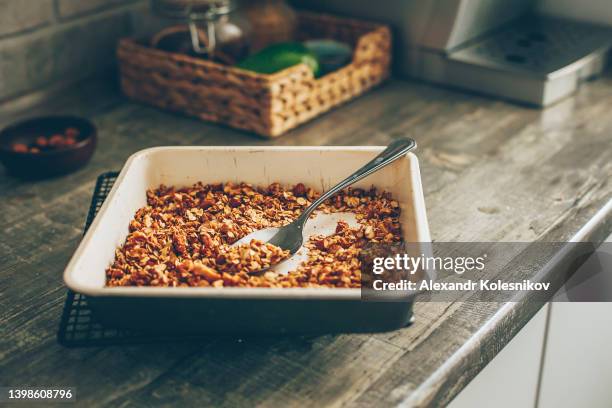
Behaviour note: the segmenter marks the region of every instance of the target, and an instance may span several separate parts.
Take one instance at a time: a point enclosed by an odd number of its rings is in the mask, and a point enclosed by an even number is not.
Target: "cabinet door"
[[[552,303],[551,315],[543,369],[539,408],[571,408],[575,407],[604,408],[612,408],[612,303]]]
[[[452,408],[467,408],[484,407],[507,408],[530,408],[535,406],[543,345],[545,336],[545,328],[548,308],[546,304],[501,351],[467,386],[447,407]]]
[[[569,289],[559,297],[571,299],[575,302],[552,302],[543,366],[539,400],[539,408],[559,408],[572,407],[607,408],[612,407],[612,302],[587,302],[597,296],[602,299],[612,299],[612,294],[612,235],[603,246],[576,273],[571,279],[577,285],[568,285]]]

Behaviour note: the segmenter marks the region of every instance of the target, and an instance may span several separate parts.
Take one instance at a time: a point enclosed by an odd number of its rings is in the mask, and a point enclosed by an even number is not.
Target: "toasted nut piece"
[[[215,201],[211,199],[204,199],[200,204],[201,208],[206,209],[207,209],[215,205]]]
[[[352,197],[348,196],[344,198],[345,203],[350,207],[355,207],[359,205],[360,201],[358,197]]]
[[[222,277],[217,271],[210,267],[204,265],[200,262],[195,262],[193,268],[193,273],[200,276],[204,277],[207,281],[213,282],[218,280],[222,278]]]
[[[293,194],[297,197],[302,197],[306,196],[307,191],[305,185],[301,183],[299,183],[295,185],[292,190]]]
[[[182,255],[186,255],[187,253],[187,243],[186,238],[184,233],[180,231],[175,231],[172,235],[172,237],[174,248],[176,252]]]

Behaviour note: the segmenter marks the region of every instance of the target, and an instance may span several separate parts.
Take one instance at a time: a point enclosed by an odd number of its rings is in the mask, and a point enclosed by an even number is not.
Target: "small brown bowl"
[[[97,143],[96,128],[89,120],[73,116],[50,116],[30,119],[11,125],[0,132],[0,160],[11,175],[31,179],[40,179],[69,173],[83,166],[91,159]],[[13,145],[18,144],[32,145],[38,137],[43,136],[48,137],[55,134],[63,134],[67,128],[76,128],[79,132],[74,144],[51,150],[43,150],[36,153],[15,151]]]

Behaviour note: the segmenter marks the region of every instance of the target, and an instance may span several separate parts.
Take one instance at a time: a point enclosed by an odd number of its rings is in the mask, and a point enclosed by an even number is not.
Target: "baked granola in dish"
[[[199,183],[190,187],[177,189],[163,185],[147,192],[147,205],[137,211],[129,227],[129,233],[123,245],[116,250],[114,262],[106,269],[106,285],[110,287],[125,286],[198,287],[326,287],[359,288],[361,284],[361,264],[358,256],[361,248],[368,242],[401,242],[400,211],[398,202],[392,199],[390,193],[359,189],[347,189],[321,205],[316,213],[353,213],[358,222],[358,227],[354,228],[344,221],[338,221],[334,234],[311,236],[305,243],[308,258],[295,269],[285,274],[263,269],[276,264],[289,256],[288,252],[269,244],[254,240],[247,245],[230,246],[235,242],[253,231],[267,227],[280,227],[294,220],[320,193],[300,183],[286,189],[277,182],[263,188],[244,183],[206,184]]]

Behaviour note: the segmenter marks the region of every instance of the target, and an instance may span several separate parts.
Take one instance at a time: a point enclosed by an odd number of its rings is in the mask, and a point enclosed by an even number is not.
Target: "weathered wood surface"
[[[568,239],[597,215],[587,234],[599,240],[609,233],[612,208],[612,74],[583,87],[577,95],[545,111],[540,111],[411,82],[395,81],[276,140],[267,140],[127,102],[106,86],[91,84],[28,113],[67,112],[90,116],[99,128],[99,146],[91,164],[77,173],[57,179],[33,183],[20,181],[0,173],[0,385],[61,385],[77,387],[77,398],[82,406],[212,405],[217,406],[395,406],[438,406],[452,399],[496,354],[534,314],[540,305],[523,301],[509,304],[474,302],[420,303],[415,306],[416,321],[410,328],[375,335],[329,335],[316,337],[240,339],[213,338],[191,343],[76,349],[64,349],[56,343],[55,336],[65,295],[60,275],[79,241],[95,178],[102,171],[119,169],[128,156],[136,150],[156,145],[381,145],[400,135],[412,135],[417,141],[432,237],[438,241],[520,241]],[[15,119],[15,115],[0,116],[0,125]]]

